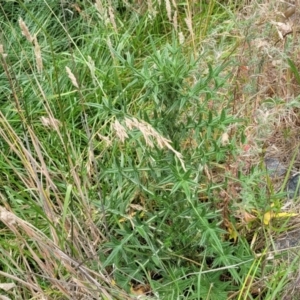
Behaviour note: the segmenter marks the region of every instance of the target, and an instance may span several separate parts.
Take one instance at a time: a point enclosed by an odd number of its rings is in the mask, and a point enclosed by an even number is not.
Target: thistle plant
[[[125,1],[45,1],[13,1],[1,3],[0,70],[0,133],[1,155],[0,218],[1,222],[0,257],[0,289],[8,299],[134,299],[142,294],[146,299],[239,299],[245,295],[254,298],[249,281],[272,274],[273,265],[255,256],[246,235],[237,238],[238,227],[236,215],[242,204],[252,209],[266,206],[265,190],[258,187],[262,175],[258,169],[252,177],[234,176],[233,171],[244,138],[245,122],[233,109],[235,100],[228,91],[232,91],[232,70],[236,63],[232,47],[234,39],[219,38],[219,32],[231,32],[237,2],[229,1],[228,8],[215,1],[201,1],[197,3],[169,1],[147,1],[139,5]],[[233,198],[227,193],[234,183],[245,187],[239,195],[247,195],[249,201]],[[276,280],[284,284],[282,276]],[[260,201],[252,200],[259,194]]]

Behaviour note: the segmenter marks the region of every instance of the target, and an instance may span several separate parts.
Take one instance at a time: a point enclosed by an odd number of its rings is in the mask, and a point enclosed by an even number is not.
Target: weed
[[[262,164],[263,159],[258,154],[259,143],[274,129],[270,124],[266,111],[276,115],[275,109],[290,110],[296,107],[278,100],[253,103],[244,98],[262,84],[255,76],[248,82],[249,73],[258,69],[249,67],[245,57],[240,57],[242,35],[235,27],[239,11],[250,8],[232,0],[226,4],[215,1],[163,1],[130,2],[126,1],[63,1],[59,4],[46,0],[39,2],[14,1],[0,4],[1,18],[0,54],[2,70],[0,74],[0,141],[1,149],[0,202],[1,237],[0,242],[1,291],[12,299],[134,299],[142,295],[150,299],[256,299],[274,299],[275,295],[270,289],[275,287],[276,293],[282,293],[289,277],[285,271],[267,258],[268,247],[271,243],[273,231],[280,230],[265,216],[275,216],[280,210],[283,191],[278,195]],[[291,77],[290,91],[295,90],[299,77],[296,58],[290,58],[287,52],[285,57]],[[286,125],[283,135],[287,141],[295,137],[288,124],[297,124],[296,111],[279,119]],[[258,119],[267,122],[256,125]]]

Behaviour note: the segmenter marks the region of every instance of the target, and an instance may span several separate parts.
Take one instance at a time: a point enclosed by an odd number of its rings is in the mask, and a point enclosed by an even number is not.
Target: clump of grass
[[[263,295],[274,296],[262,278],[270,279],[269,288],[279,282],[277,289],[283,288],[287,275],[282,271],[272,282],[271,277],[278,269],[267,259],[263,250],[266,244],[254,246],[255,236],[271,238],[264,225],[264,213],[272,209],[272,200],[275,196],[260,179],[266,175],[261,167],[254,167],[240,148],[252,137],[243,132],[249,120],[241,119],[242,111],[250,111],[248,102],[237,103],[242,81],[233,81],[231,70],[235,67],[236,51],[240,38],[231,33],[238,4],[231,0],[226,7],[215,1],[202,1],[198,3],[167,1],[160,3],[149,1],[140,6],[134,3],[103,1],[55,4],[44,1],[38,4],[12,3],[17,14],[12,14],[12,7],[1,3],[3,31],[0,41],[0,56],[3,69],[0,81],[2,87],[0,116],[1,170],[1,203],[0,218],[2,225],[0,247],[1,282],[10,284],[5,293],[6,297],[28,299],[40,298],[63,299],[134,299],[139,295],[154,299],[241,299]],[[256,258],[254,251],[264,253]],[[290,63],[296,77],[296,68]],[[228,92],[235,90],[234,97]]]

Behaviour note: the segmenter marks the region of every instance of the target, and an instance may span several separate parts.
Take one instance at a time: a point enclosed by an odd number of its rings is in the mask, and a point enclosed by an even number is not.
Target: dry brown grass
[[[239,48],[239,69],[235,72],[236,83],[234,92],[237,115],[247,120],[248,125],[246,134],[252,155],[253,164],[261,163],[261,149],[264,148],[266,157],[279,157],[284,164],[288,165],[299,142],[298,133],[300,124],[298,106],[293,104],[300,93],[300,89],[294,75],[288,65],[287,58],[291,58],[296,66],[300,66],[300,59],[298,45],[300,40],[297,21],[299,14],[299,5],[281,1],[263,1],[260,5],[253,0],[250,5],[244,7],[240,14],[241,24],[247,24],[237,30],[244,36],[244,41]],[[247,151],[248,158],[251,152]],[[300,161],[297,156],[296,162]]]
[[[6,120],[5,116],[0,113],[0,135],[23,164],[23,172],[15,171],[24,185],[30,188],[31,196],[41,205],[46,217],[53,226],[50,230],[50,236],[47,236],[36,227],[17,216],[8,206],[0,208],[0,219],[15,237],[16,244],[30,252],[41,271],[38,275],[32,268],[26,254],[20,256],[27,266],[27,282],[12,274],[0,272],[0,275],[12,279],[30,290],[33,297],[40,299],[48,297],[38,284],[42,277],[53,285],[53,289],[70,299],[99,299],[104,296],[108,299],[132,299],[133,297],[116,287],[110,274],[104,272],[98,258],[98,248],[105,238],[95,219],[105,219],[105,214],[94,211],[88,200],[89,183],[81,181],[79,165],[86,164],[90,178],[92,177],[94,157],[92,145],[89,150],[87,162],[76,155],[71,138],[67,136],[69,149],[64,149],[77,159],[76,163],[69,159],[70,171],[78,199],[82,206],[81,219],[77,220],[70,214],[60,221],[64,206],[63,199],[52,179],[53,175],[45,163],[48,149],[43,149],[30,125],[26,124],[26,130],[33,146],[30,150]],[[299,3],[290,4],[272,0],[259,4],[253,0],[240,11],[240,23],[233,33],[243,41],[236,51],[240,66],[231,71],[234,75],[232,92],[234,93],[234,109],[236,116],[247,119],[246,137],[247,145],[242,150],[236,162],[222,167],[235,177],[241,164],[245,173],[254,165],[259,165],[264,157],[276,157],[287,167],[299,146],[299,106],[292,104],[300,94],[299,84],[288,66],[286,58],[290,58],[300,67],[299,37],[297,20],[299,16]],[[175,155],[185,171],[185,165],[182,155],[172,147],[171,142],[154,129],[150,124],[135,118],[126,118],[123,124],[116,120],[113,124],[114,133],[122,143],[126,141],[131,131],[138,130],[142,135],[147,146],[167,149]],[[195,33],[197,26],[193,25],[193,19],[198,10],[187,2],[185,19],[178,19],[179,9],[175,1],[165,0],[166,16],[176,31],[181,42],[185,39],[192,46],[193,52],[197,54],[199,41],[204,40],[208,23],[204,25],[201,36]],[[43,98],[47,115],[41,119],[41,123],[49,130],[55,130],[62,145],[66,144],[60,130],[63,125],[54,117],[42,88],[39,91]],[[31,34],[25,23],[21,19],[19,24],[23,34],[29,42],[33,44],[36,61],[36,68],[39,73],[43,72],[42,52],[35,34]],[[118,30],[112,5],[104,8],[101,1],[96,0],[95,5],[101,19],[110,24],[116,33]],[[228,218],[228,210],[229,200],[239,196],[240,186],[234,182],[221,198],[225,199],[223,208],[224,219]],[[152,15],[156,14],[151,1],[130,4],[124,1],[126,5],[142,14],[147,10]],[[80,86],[70,68],[66,67],[67,74],[73,85],[79,90]],[[67,242],[62,244],[54,228],[60,226],[61,236],[72,243],[72,248]],[[222,137],[222,143],[229,144],[230,134],[225,132]],[[95,261],[95,269],[86,267],[85,260]],[[300,169],[300,155],[296,155],[294,165],[296,169]],[[99,138],[109,144],[110,139],[99,134]],[[210,179],[215,175],[205,168],[206,175]],[[0,53],[5,60],[4,50],[0,44]],[[18,261],[11,258],[12,264],[18,266]],[[218,171],[218,180],[225,174]],[[64,175],[60,174],[64,182],[68,182]],[[18,112],[21,117],[24,113],[20,108]],[[1,195],[4,204],[8,201]],[[297,276],[293,287],[299,281]],[[213,3],[208,9],[213,10]],[[89,139],[90,134],[86,128]]]
[[[41,205],[50,225],[51,238],[47,236],[36,227],[17,216],[9,205],[0,208],[0,219],[15,237],[14,241],[19,248],[25,250],[20,250],[21,259],[27,267],[27,283],[16,275],[3,272],[0,275],[12,279],[28,288],[37,299],[48,298],[38,283],[42,279],[50,282],[53,287],[52,293],[59,292],[69,299],[100,299],[100,295],[110,299],[127,299],[126,294],[114,287],[110,277],[100,271],[92,270],[85,266],[85,260],[95,260],[98,255],[98,244],[106,240],[94,220],[95,213],[86,201],[87,188],[81,181],[77,171],[77,167],[70,161],[72,173],[85,212],[84,217],[79,220],[70,215],[61,218],[64,210],[63,200],[60,193],[44,160],[45,149],[41,149],[41,146],[33,130],[28,125],[27,129],[35,151],[28,150],[1,113],[1,127],[0,134],[10,146],[11,150],[18,156],[23,163],[23,172],[14,171],[19,175],[19,180],[25,184],[31,191],[31,196]],[[23,251],[29,251],[40,270],[38,274],[32,269],[32,265]],[[62,245],[55,227],[60,227],[59,235],[65,237],[65,241]],[[7,203],[7,199],[1,194],[1,203]],[[18,263],[11,257],[11,263],[17,267]],[[100,263],[95,261],[95,266],[101,269]],[[57,124],[51,120],[52,126],[57,129]],[[72,240],[72,247],[66,242]],[[61,133],[57,131],[61,139]],[[68,275],[66,279],[65,275],[66,271]]]
[[[300,129],[299,99],[300,93],[300,85],[288,64],[287,60],[289,57],[300,71],[300,54],[299,50],[300,34],[299,29],[300,1],[252,1],[240,11],[240,27],[235,30],[243,37],[244,41],[238,49],[238,56],[239,66],[235,73],[235,109],[239,117],[245,118],[248,125],[245,132],[247,139],[247,145],[241,151],[240,157],[232,166],[231,172],[235,172],[237,165],[241,165],[245,173],[253,166],[258,166],[267,158],[276,158],[288,171],[289,167],[292,174],[300,170],[300,155],[299,151],[300,139],[299,133]],[[299,281],[299,274],[290,274],[291,283],[287,287],[287,291],[283,299],[298,299],[299,295],[298,285]],[[287,175],[268,179],[276,193],[282,189]],[[299,217],[291,219],[289,223],[290,228],[299,228]],[[299,213],[299,205],[297,201],[292,206],[288,206],[289,211]],[[265,237],[263,236],[260,241],[255,241],[265,247]],[[235,192],[231,192],[231,197],[238,197]],[[280,243],[274,235],[275,243]],[[263,179],[262,185],[266,184]]]

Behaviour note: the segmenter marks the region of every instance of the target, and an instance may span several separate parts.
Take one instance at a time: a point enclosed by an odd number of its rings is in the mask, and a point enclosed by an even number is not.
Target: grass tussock
[[[108,1],[11,1],[0,4],[2,33],[0,37],[0,153],[1,182],[0,191],[0,299],[13,299],[298,299],[297,254],[285,259],[298,244],[279,247],[279,236],[295,229],[299,224],[297,196],[288,207],[286,186],[299,167],[299,62],[297,17],[299,13],[297,3],[273,1]],[[267,158],[286,170],[279,176],[271,176],[265,164]]]

